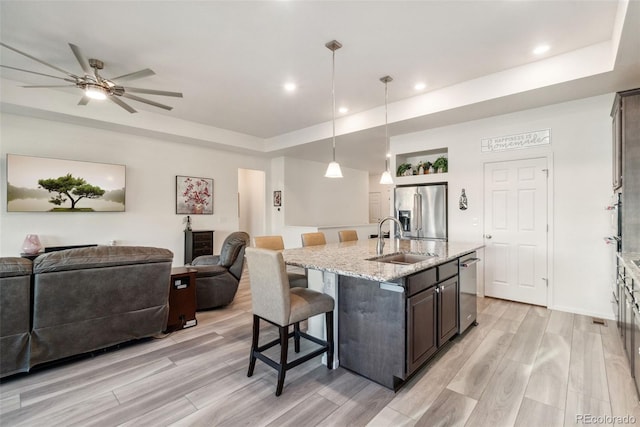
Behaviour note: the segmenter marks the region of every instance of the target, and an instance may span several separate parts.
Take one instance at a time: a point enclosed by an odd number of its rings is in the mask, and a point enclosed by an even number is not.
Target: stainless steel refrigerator
[[[447,184],[433,184],[429,185],[405,186],[395,187],[395,215],[402,225],[404,236],[409,238],[441,240],[446,241],[448,232],[447,225]]]

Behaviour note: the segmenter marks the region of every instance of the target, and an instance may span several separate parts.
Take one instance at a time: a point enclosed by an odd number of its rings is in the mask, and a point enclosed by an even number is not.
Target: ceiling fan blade
[[[87,105],[89,103],[90,99],[88,96],[84,95],[80,100],[78,103],[78,105]]]
[[[124,87],[124,89],[128,92],[140,93],[165,96],[178,97],[182,98],[183,94],[179,92],[162,91],[158,90],[140,88]]]
[[[8,45],[4,43],[0,42],[0,46],[2,46],[24,56],[42,64],[49,67],[54,69],[75,79],[79,79],[79,77],[69,72],[58,67],[41,60]]]
[[[3,65],[0,64],[0,67],[28,73],[39,75],[47,77],[54,78],[70,82],[75,83],[75,81],[70,79],[60,77],[46,74],[28,70],[23,69],[9,66]]]
[[[110,78],[110,80],[115,81],[128,80],[132,80],[150,76],[155,75],[156,74],[152,70],[147,68],[139,71],[127,74],[112,78]]]
[[[167,110],[171,110],[174,108],[173,107],[158,103],[150,100],[126,93],[125,92],[122,96],[136,101],[141,102]]]
[[[27,88],[50,88],[69,87],[76,87],[75,83],[74,85],[28,85],[22,86],[20,87]]]
[[[109,99],[130,113],[135,113],[138,112],[123,101],[116,96],[108,96],[108,100]]]
[[[85,73],[86,74],[92,74],[92,72],[87,60],[85,58],[79,48],[79,47],[71,43],[69,43],[69,45],[74,55]]]

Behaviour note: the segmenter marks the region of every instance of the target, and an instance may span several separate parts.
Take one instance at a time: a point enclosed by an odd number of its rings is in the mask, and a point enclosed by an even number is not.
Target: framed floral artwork
[[[281,196],[281,191],[279,190],[273,192],[273,197],[274,207],[280,207],[282,203]]]
[[[188,214],[192,215],[205,214],[213,214],[213,179],[205,178],[182,176],[176,176],[176,214]]]

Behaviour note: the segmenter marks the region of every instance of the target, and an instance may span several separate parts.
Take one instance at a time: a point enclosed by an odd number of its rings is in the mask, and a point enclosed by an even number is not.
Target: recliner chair
[[[224,241],[220,255],[206,255],[195,258],[192,263],[191,267],[196,269],[196,310],[202,310],[225,306],[232,302],[237,291],[244,264],[244,251],[250,240],[249,234],[242,232],[233,232]]]

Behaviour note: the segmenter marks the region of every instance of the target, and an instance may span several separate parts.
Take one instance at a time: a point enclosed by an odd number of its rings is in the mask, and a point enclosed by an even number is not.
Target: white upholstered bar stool
[[[269,236],[254,236],[254,247],[259,248],[280,251],[284,250],[284,244],[282,236],[278,235],[273,235]],[[299,287],[308,288],[308,282],[306,274],[287,271],[288,280],[289,280],[290,287]]]
[[[339,241],[342,242],[352,241],[356,241],[358,240],[358,236],[356,230],[341,230],[338,232],[339,236]]]
[[[290,288],[287,277],[283,255],[277,251],[255,248],[247,248],[245,253],[248,266],[253,310],[253,329],[249,368],[247,376],[252,377],[257,358],[278,371],[278,378],[275,396],[279,396],[282,392],[286,371],[323,353],[327,352],[327,368],[332,369],[334,347],[333,336],[333,312],[335,304],[333,298],[323,293],[303,288]],[[327,340],[322,340],[300,331],[299,323],[308,318],[325,312],[326,334]],[[290,337],[294,338],[295,353],[300,352],[300,338],[306,338],[322,347],[290,362],[287,361],[288,343]],[[260,319],[279,327],[279,338],[259,346]],[[262,352],[278,344],[281,346],[279,363]],[[294,325],[294,331],[290,333],[288,328]]]
[[[325,236],[323,232],[313,232],[309,233],[305,233],[301,234],[302,242],[303,247],[309,246],[324,245],[326,244]]]

